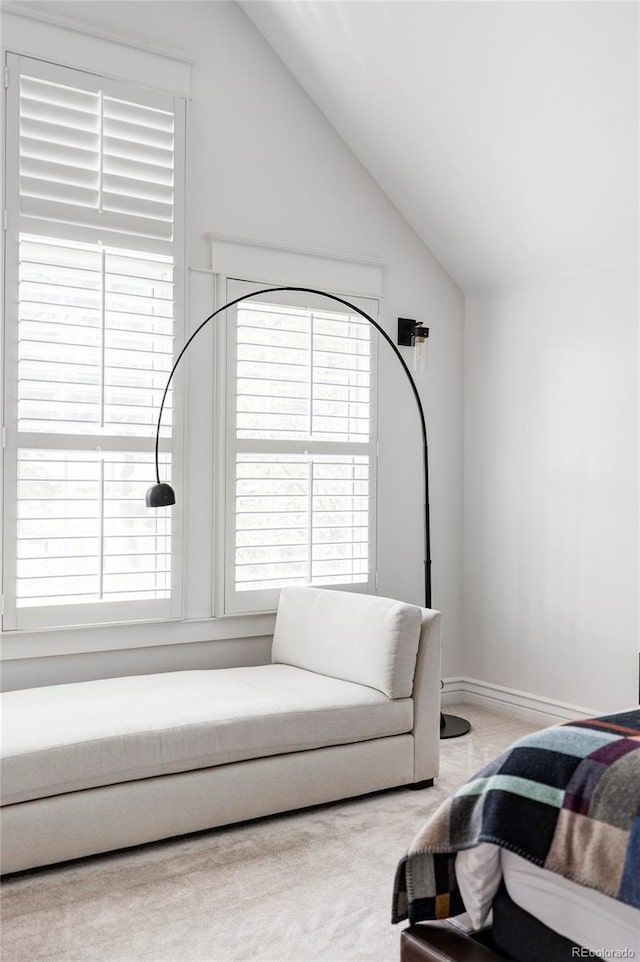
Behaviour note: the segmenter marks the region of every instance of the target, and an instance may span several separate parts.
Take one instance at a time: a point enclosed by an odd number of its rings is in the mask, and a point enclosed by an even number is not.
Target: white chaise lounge
[[[383,598],[321,589],[291,587],[282,590],[269,665],[132,676],[4,693],[1,800],[2,872],[12,872],[401,785],[428,784],[438,774],[440,645],[439,613]]]

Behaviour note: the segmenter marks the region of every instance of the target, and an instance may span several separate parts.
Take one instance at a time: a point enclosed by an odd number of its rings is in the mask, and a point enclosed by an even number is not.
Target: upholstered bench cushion
[[[320,588],[290,586],[281,591],[273,639],[272,660],[375,688],[392,698],[411,697],[422,619],[422,608],[386,598]]]
[[[10,692],[2,695],[4,732],[1,788],[3,805],[109,784],[230,763],[243,760],[365,740],[404,733],[412,730],[413,706],[411,699],[391,700],[377,690],[285,665],[267,665],[204,671],[187,671],[110,679]]]

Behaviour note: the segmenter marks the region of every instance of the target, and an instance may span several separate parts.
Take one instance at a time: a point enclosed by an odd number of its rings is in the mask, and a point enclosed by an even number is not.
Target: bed
[[[402,937],[402,961],[476,959],[481,962],[504,957],[523,962],[564,962],[577,957],[640,958],[640,709],[635,709],[586,719],[537,732],[520,739],[458,789],[427,822],[398,866],[394,885],[393,922],[410,921]]]

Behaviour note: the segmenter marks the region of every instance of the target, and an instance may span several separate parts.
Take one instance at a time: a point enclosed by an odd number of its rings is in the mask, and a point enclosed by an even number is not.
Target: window
[[[4,629],[169,617],[177,611],[171,513],[147,511],[143,493],[154,478],[153,449],[159,400],[171,366],[181,285],[180,252],[182,205],[181,189],[184,134],[184,100],[167,95],[123,85],[89,74],[10,54],[7,110],[6,389]],[[161,442],[161,468],[169,478],[174,460],[169,399]]]
[[[373,519],[375,460],[374,400],[375,330],[361,315],[351,314],[334,301],[301,295],[278,294],[249,299],[228,312],[228,353],[225,602],[227,612],[267,610],[276,607],[279,588],[289,584],[312,584],[368,591],[373,588]],[[229,280],[227,293],[230,300],[252,290],[252,285]],[[375,316],[378,303],[357,298],[357,306]]]

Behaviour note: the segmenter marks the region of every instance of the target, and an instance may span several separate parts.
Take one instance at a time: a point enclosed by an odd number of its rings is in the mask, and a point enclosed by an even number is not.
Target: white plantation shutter
[[[277,294],[242,302],[231,315],[227,447],[228,462],[225,597],[227,612],[275,608],[279,587],[290,584],[313,584],[369,591],[373,583],[375,447],[374,350],[375,332],[367,320],[324,299],[319,306],[299,306]],[[251,289],[241,282],[228,282],[230,299]],[[374,314],[378,305],[358,299],[358,306]]]
[[[308,438],[341,441],[368,441],[371,427],[371,325],[364,319],[335,312],[310,311],[245,301],[238,308],[237,333],[237,350],[236,429],[238,438]]]
[[[338,585],[366,584],[369,580],[370,476],[369,457],[351,456],[238,454],[236,464],[235,591],[245,591],[277,588],[289,584]]]
[[[4,628],[38,627],[172,616],[177,611],[170,511],[149,511],[143,502],[146,489],[155,478],[153,450],[159,401],[173,360],[176,306],[182,279],[175,260],[181,232],[184,103],[176,97],[128,88],[93,75],[10,55],[8,100],[9,156],[7,166],[7,446],[5,461],[7,536],[5,540]],[[166,402],[161,442],[161,479],[170,480],[172,469],[172,394]]]
[[[159,403],[173,361],[173,265],[171,257],[146,256],[84,244],[80,245],[22,234],[19,241],[18,374],[18,430],[80,433],[103,428],[111,434],[154,436]],[[169,435],[171,422],[171,396],[167,398],[161,433]]]
[[[97,211],[99,207],[100,177],[100,98],[97,81],[95,91],[51,83],[29,76],[20,76],[20,141],[20,212],[24,215],[40,216],[47,205],[58,205],[58,211],[73,219],[75,207],[89,211]]]
[[[167,513],[156,516],[144,508],[144,494],[153,470],[153,455],[128,452],[95,453],[78,451],[18,449],[18,514],[16,588],[17,607],[74,605],[98,600],[113,601],[169,598],[171,585],[171,541],[170,518]],[[167,458],[164,454],[162,461],[166,471]]]
[[[130,219],[130,230],[143,232],[145,236],[171,238],[173,231],[174,120],[173,113],[105,96],[103,100],[103,146],[102,193],[103,209]]]
[[[19,68],[19,211],[26,228],[33,221],[32,230],[45,221],[75,226],[74,236],[105,241],[111,235],[130,235],[160,242],[173,240],[174,222],[175,153],[174,149],[176,118],[171,98],[146,92],[125,93],[118,84],[64,68],[42,65]]]

